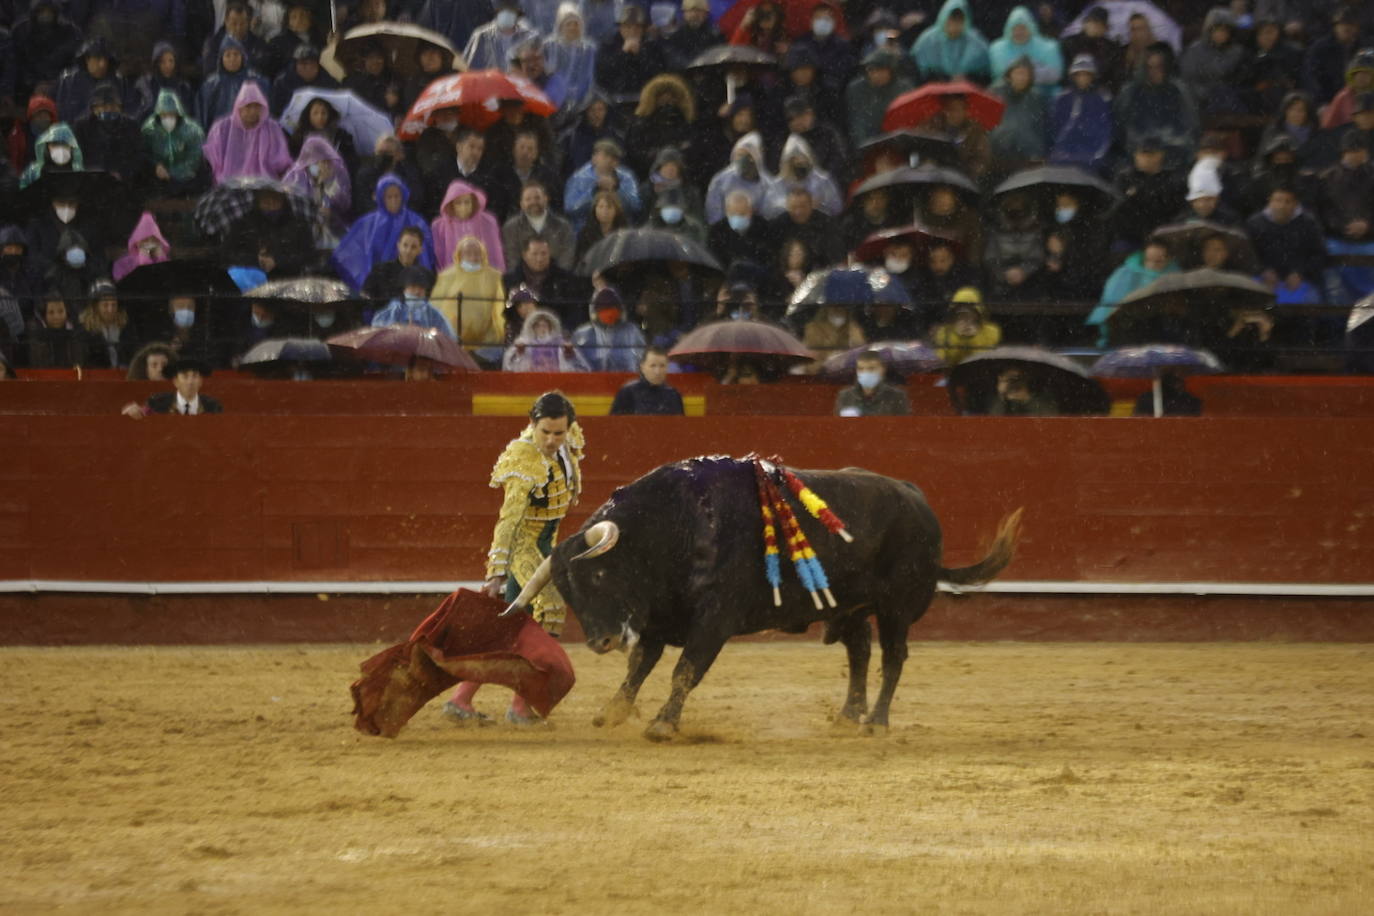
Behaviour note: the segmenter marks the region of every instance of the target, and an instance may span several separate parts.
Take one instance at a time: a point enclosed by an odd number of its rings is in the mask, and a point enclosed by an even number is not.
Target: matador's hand
[[[493,598],[502,598],[505,588],[506,576],[495,576],[487,579],[481,590],[483,594]]]

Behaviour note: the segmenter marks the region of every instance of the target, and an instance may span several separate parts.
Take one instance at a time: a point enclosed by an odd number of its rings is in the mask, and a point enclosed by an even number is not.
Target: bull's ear
[[[617,524],[609,520],[596,523],[584,533],[584,539],[588,549],[573,557],[574,560],[588,559],[603,555],[613,548],[617,542],[620,534]]]

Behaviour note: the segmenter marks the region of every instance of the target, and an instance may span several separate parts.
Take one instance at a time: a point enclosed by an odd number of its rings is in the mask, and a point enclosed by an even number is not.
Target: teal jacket
[[[175,181],[184,182],[193,179],[200,169],[203,159],[202,147],[205,139],[204,129],[188,116],[176,91],[165,89],[159,93],[153,112],[142,124],[141,133],[145,144],[154,161],[165,167]],[[176,113],[178,121],[172,132],[168,132],[161,123],[161,116],[168,113]]]
[[[975,27],[967,0],[946,0],[933,25],[923,31],[914,44],[910,52],[923,79],[928,81],[964,78],[987,83],[991,74],[987,41]],[[963,34],[953,41],[945,34],[945,25],[951,13],[956,9],[963,12],[966,24]]]

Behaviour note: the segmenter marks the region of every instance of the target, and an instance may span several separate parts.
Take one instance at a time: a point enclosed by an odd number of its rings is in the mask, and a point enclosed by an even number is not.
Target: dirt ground
[[[811,642],[729,645],[687,706],[681,741],[651,745],[638,734],[666,694],[671,651],[644,690],[643,717],[608,733],[589,720],[623,675],[623,658],[571,650],[580,681],[545,731],[459,730],[439,720],[435,701],[393,742],[352,731],[347,685],[373,646],[0,649],[0,912],[98,912],[817,913],[1368,913],[1374,886],[1374,645],[915,644],[886,738],[834,731],[827,720],[842,698],[843,651]],[[509,693],[489,687],[477,705],[498,714]]]

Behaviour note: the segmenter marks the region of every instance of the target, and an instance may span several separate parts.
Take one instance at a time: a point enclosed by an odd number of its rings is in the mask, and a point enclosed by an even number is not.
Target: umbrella
[[[520,101],[525,103],[526,110],[536,115],[551,116],[558,108],[532,84],[521,86],[499,70],[487,69],[444,76],[431,82],[416,99],[397,133],[401,140],[416,140],[431,121],[436,111],[454,108],[460,121],[483,130],[499,120],[501,102],[506,101]]]
[[[1193,343],[1209,343],[1226,330],[1234,310],[1263,309],[1273,306],[1274,295],[1268,288],[1243,273],[1205,269],[1168,274],[1124,297],[1107,320],[1113,341],[1123,343],[1162,341]]]
[[[723,269],[713,255],[693,239],[664,230],[648,228],[629,228],[617,230],[593,245],[584,255],[577,269],[577,273],[587,276],[631,264],[639,265],[640,270],[647,263],[681,262],[719,273]]]
[[[1118,190],[1096,176],[1074,166],[1060,165],[1047,165],[1024,170],[1012,175],[995,188],[993,195],[997,196],[1018,191],[1042,192],[1049,197],[1052,205],[1053,195],[1065,190],[1081,197],[1091,197],[1094,208],[1107,209],[1119,198]]]
[[[833,305],[865,309],[877,304],[884,304],[907,308],[912,306],[911,296],[905,285],[882,268],[860,266],[828,268],[810,273],[794,291],[787,310],[787,317],[797,326],[803,325],[814,311],[822,306]]]
[[[820,375],[831,378],[847,378],[853,375],[858,357],[867,353],[876,353],[890,372],[901,375],[925,373],[944,368],[945,364],[934,350],[923,340],[906,341],[887,341],[854,348],[831,356],[825,360],[820,371]]]
[[[798,38],[810,31],[813,11],[824,0],[773,0],[774,5],[782,9],[784,29],[790,38]],[[727,39],[734,34],[748,11],[760,4],[764,0],[739,0],[721,15],[717,23],[718,29]],[[826,2],[836,13],[835,33],[837,37],[847,38],[847,27],[840,3]]]
[[[1129,42],[1129,20],[1138,13],[1146,17],[1157,40],[1165,41],[1176,51],[1181,50],[1182,31],[1178,24],[1155,4],[1144,0],[1098,0],[1085,8],[1084,12],[1063,30],[1060,37],[1067,37],[1080,32],[1088,11],[1095,6],[1103,7],[1108,13],[1108,35],[1114,40],[1124,45]]]
[[[1202,266],[1202,247],[1207,238],[1220,236],[1226,243],[1230,252],[1227,264],[1231,269],[1248,274],[1258,273],[1258,262],[1250,237],[1239,229],[1204,220],[1192,220],[1187,222],[1158,227],[1150,237],[1167,245],[1173,257],[1187,270]]]
[[[375,149],[377,140],[382,136],[392,133],[392,125],[388,116],[361,99],[349,89],[322,89],[307,87],[296,90],[279,121],[289,132],[294,132],[310,101],[317,98],[326,101],[339,113],[340,125],[350,134],[359,150],[370,151]]]
[[[681,363],[711,366],[733,356],[749,356],[761,362],[788,365],[811,360],[814,356],[799,340],[783,328],[767,322],[747,320],[716,321],[697,328],[681,338],[668,354],[670,358]]]
[[[163,303],[171,296],[179,294],[200,296],[210,294],[237,294],[238,288],[226,270],[215,261],[203,258],[171,259],[170,260],[136,267],[115,284],[119,295],[134,300],[154,298]]]
[[[889,105],[882,124],[884,131],[894,131],[900,128],[916,127],[941,110],[943,99],[949,96],[963,96],[967,100],[969,116],[991,131],[1000,122],[1005,108],[1004,101],[968,81],[959,80],[945,83],[930,83],[897,97]]]
[[[924,260],[922,254],[935,242],[948,242],[958,251],[961,247],[957,241],[918,223],[879,231],[871,234],[858,245],[854,252],[854,257],[861,262],[876,263],[882,260],[884,251],[887,245],[895,241],[905,241],[915,249],[919,260]]]
[[[972,203],[976,203],[979,196],[979,189],[973,181],[961,172],[954,169],[930,165],[924,165],[918,168],[901,168],[873,175],[854,188],[850,196],[851,203],[862,195],[878,189],[916,189],[926,186],[945,185],[964,195]]]
[[[340,354],[363,360],[393,365],[408,366],[414,358],[423,358],[462,371],[480,371],[476,362],[449,337],[440,330],[412,325],[361,328],[328,338],[327,344]]]
[[[331,278],[305,276],[272,281],[254,288],[243,294],[249,300],[270,300],[282,308],[311,316],[320,311],[347,312],[348,321],[354,321],[361,306],[347,284]]]
[[[79,201],[81,210],[87,214],[97,214],[105,223],[114,237],[122,238],[132,231],[138,212],[131,202],[125,182],[107,172],[96,170],[63,172],[45,172],[34,182],[19,192],[16,203],[17,215],[31,218],[49,209],[53,200],[59,197],[73,198]],[[6,221],[12,221],[13,217],[5,217]]]
[[[685,68],[690,71],[708,71],[718,69],[773,69],[778,63],[774,56],[751,46],[723,44],[713,47],[700,54]]]
[[[199,199],[193,213],[193,219],[200,232],[207,236],[220,236],[251,211],[255,205],[256,194],[261,191],[274,191],[284,196],[292,214],[313,225],[317,218],[317,206],[312,200],[295,189],[276,181],[253,177],[239,177],[230,179],[214,187]]]
[[[903,161],[914,167],[926,163],[956,167],[960,165],[958,149],[954,142],[943,136],[918,129],[903,128],[877,135],[859,145],[856,150],[863,156],[864,172],[871,172],[878,157],[885,151],[891,151]]]
[[[310,338],[289,338],[266,339],[252,347],[240,358],[240,365],[260,374],[277,374],[298,369],[307,364],[328,363],[332,361],[332,354],[328,345],[323,341]]]
[[[1042,348],[1025,346],[1009,346],[996,348],[968,357],[949,371],[948,384],[951,402],[962,414],[984,413],[984,406],[996,395],[997,379],[1004,370],[1011,368],[1020,369],[1026,377],[1029,386],[1053,399],[1061,415],[1101,415],[1110,412],[1110,397],[1101,384],[1082,367],[1070,359]]]
[[[380,22],[351,28],[334,49],[334,58],[338,72],[332,72],[336,79],[343,80],[347,74],[361,69],[364,52],[370,45],[378,44],[383,48],[392,74],[400,82],[419,70],[418,58],[420,50],[426,47],[437,48],[444,56],[442,70],[463,70],[467,67],[446,37],[442,34],[407,23]]]
[[[1164,372],[1179,374],[1203,374],[1224,372],[1224,368],[1219,360],[1209,351],[1168,344],[1147,344],[1147,345],[1117,348],[1101,356],[1092,368],[1092,374],[1100,377],[1153,378],[1154,416],[1159,417],[1163,412],[1163,398],[1161,377]]]
[[[1352,308],[1347,320],[1346,332],[1350,333],[1357,330],[1374,318],[1374,295],[1370,295],[1356,302]]]

